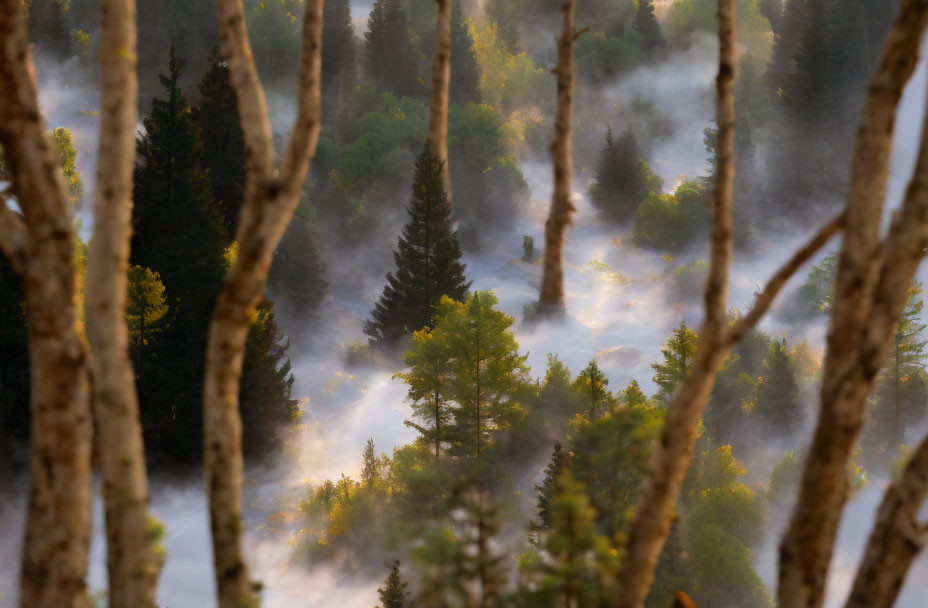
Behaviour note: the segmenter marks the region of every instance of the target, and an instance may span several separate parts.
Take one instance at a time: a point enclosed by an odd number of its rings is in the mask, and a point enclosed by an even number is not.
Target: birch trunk
[[[437,9],[435,33],[435,44],[431,70],[431,89],[427,143],[431,153],[442,163],[442,174],[444,186],[450,203],[451,197],[451,184],[447,145],[449,92],[451,72],[451,0],[437,0]]]
[[[319,137],[322,18],[323,0],[306,1],[303,25],[297,120],[279,170],[275,166],[270,127],[264,93],[259,81],[246,30],[242,0],[221,0],[219,6],[219,28],[222,51],[230,69],[230,82],[236,94],[247,153],[245,194],[237,231],[238,255],[223,284],[211,321],[208,335],[204,387],[204,454],[219,608],[238,608],[256,605],[258,600],[254,584],[250,581],[241,546],[243,461],[241,449],[241,420],[238,408],[239,387],[245,344],[252,314],[262,295],[273,254],[294,212]]]
[[[31,381],[30,483],[20,585],[20,605],[24,608],[62,608],[86,606],[87,601],[85,581],[91,530],[91,422],[87,392],[86,353],[76,327],[75,280],[73,261],[74,238],[70,198],[60,169],[57,150],[47,136],[39,108],[32,60],[27,38],[25,6],[21,0],[0,0],[0,138],[9,162],[17,201],[24,214],[21,221],[4,203],[0,213],[4,253],[11,256],[11,266],[19,272],[25,290],[29,319],[29,349]]]
[[[726,321],[729,267],[732,255],[732,192],[734,172],[734,109],[733,88],[735,57],[734,40],[735,0],[718,0],[719,66],[716,87],[718,136],[716,152],[716,170],[712,207],[712,227],[709,272],[705,290],[705,316],[691,370],[670,405],[663,430],[652,456],[650,474],[638,503],[619,577],[619,594],[616,605],[621,608],[641,608],[651,588],[658,557],[669,533],[685,474],[692,458],[698,425],[712,389],[717,371],[727,353]]]
[[[572,125],[574,74],[574,47],[578,34],[574,27],[575,0],[563,0],[561,6],[561,34],[558,40],[558,59],[556,69],[558,95],[554,135],[550,148],[554,177],[554,182],[551,207],[545,227],[545,245],[543,257],[543,276],[538,313],[547,316],[563,313],[565,302],[563,267],[563,250],[566,230],[571,222],[571,214],[576,210],[571,200],[572,188]]]
[[[817,608],[822,605],[828,568],[841,512],[847,496],[848,484],[846,467],[862,426],[864,405],[872,387],[872,379],[886,354],[870,359],[878,368],[862,370],[858,361],[872,310],[874,291],[880,267],[879,229],[890,163],[893,130],[899,98],[916,65],[920,40],[928,19],[928,0],[903,0],[889,33],[885,49],[871,80],[855,143],[845,217],[845,232],[838,264],[833,311],[830,322],[820,393],[821,410],[804,471],[794,514],[780,546],[778,596],[781,608]]]
[[[94,231],[88,260],[86,290],[87,334],[91,352],[92,394],[103,480],[107,542],[108,591],[109,605],[115,608],[155,607],[155,589],[161,558],[147,540],[148,518],[148,488],[135,378],[128,354],[129,337],[125,311],[132,209],[133,172],[135,155],[138,91],[136,48],[136,12],[134,0],[102,0],[101,72],[103,80],[101,125],[94,207]]]

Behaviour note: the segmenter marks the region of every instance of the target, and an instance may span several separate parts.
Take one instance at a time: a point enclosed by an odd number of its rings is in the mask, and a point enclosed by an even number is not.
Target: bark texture
[[[92,399],[99,440],[97,444],[102,471],[107,543],[108,591],[109,605],[115,608],[155,607],[155,587],[162,559],[148,537],[148,487],[135,378],[128,354],[128,328],[126,319],[127,277],[131,231],[133,172],[135,158],[138,90],[136,43],[136,8],[134,0],[101,0],[102,32],[100,58],[103,83],[101,123],[94,207],[95,222],[87,269],[86,296],[87,335],[91,353]]]
[[[892,608],[911,563],[928,540],[928,527],[917,518],[928,493],[928,436],[912,455],[900,478],[889,486],[884,496],[847,604],[847,608]],[[878,370],[892,347],[893,338],[908,296],[908,290],[928,243],[928,122],[923,127],[921,145],[914,175],[908,188],[901,213],[896,218],[883,247],[882,266],[874,295],[869,324],[865,331],[853,374],[872,379],[873,370]]]
[[[707,403],[718,370],[727,352],[726,321],[729,270],[732,254],[732,194],[734,171],[734,106],[733,89],[735,58],[734,38],[735,0],[718,0],[719,68],[716,83],[717,120],[718,132],[715,182],[713,192],[710,261],[704,299],[705,316],[691,370],[670,405],[664,427],[651,459],[649,476],[638,502],[619,576],[617,608],[642,608],[652,585],[656,564],[673,520],[684,477],[692,457],[699,421]]]
[[[880,277],[881,259],[886,257],[878,238],[890,163],[892,138],[899,99],[915,68],[921,36],[928,21],[928,0],[903,0],[890,30],[882,57],[871,79],[857,132],[844,219],[845,229],[839,260],[820,391],[821,411],[807,459],[794,514],[780,546],[778,600],[782,608],[817,608],[822,605],[828,567],[841,512],[847,497],[848,485],[846,467],[862,426],[865,401],[872,388],[873,379],[885,356],[882,345],[891,341],[898,315],[880,320],[872,317],[878,306],[874,298],[877,281],[898,282],[902,271],[894,269]],[[867,349],[876,349],[867,356],[868,365],[861,365],[860,355]]]
[[[571,199],[573,166],[572,159],[572,126],[574,79],[574,45],[579,34],[574,27],[575,0],[563,0],[561,4],[561,33],[558,39],[558,60],[554,72],[557,77],[557,90],[558,94],[554,135],[550,148],[554,175],[554,182],[551,207],[545,227],[545,245],[543,257],[543,276],[538,309],[540,315],[554,315],[563,312],[565,303],[563,264],[563,250],[566,230],[571,223],[571,214],[576,211]]]
[[[318,140],[320,124],[320,86],[323,0],[306,1],[303,21],[297,119],[279,169],[275,167],[270,126],[264,93],[259,81],[246,30],[242,0],[221,0],[219,4],[219,29],[222,52],[228,63],[231,84],[236,93],[247,153],[245,195],[237,230],[237,257],[224,282],[211,320],[208,336],[204,390],[204,454],[219,608],[238,608],[257,605],[258,601],[255,585],[250,581],[241,546],[243,461],[241,447],[241,420],[238,408],[239,387],[245,344],[252,315],[262,296],[273,254],[298,204],[300,191]]]
[[[451,199],[451,182],[448,161],[448,146],[447,142],[448,122],[449,91],[451,70],[451,0],[437,0],[437,10],[435,34],[435,44],[431,70],[431,92],[429,109],[428,146],[431,152],[442,164],[442,176],[449,203]]]
[[[24,215],[20,220],[4,203],[0,215],[0,234],[4,242],[3,249],[23,281],[29,317],[29,350],[31,373],[30,485],[20,584],[20,605],[24,608],[63,608],[87,605],[85,582],[91,529],[91,422],[88,397],[85,348],[77,330],[73,257],[74,238],[70,197],[60,168],[57,150],[47,136],[38,103],[34,71],[27,38],[25,6],[21,0],[0,0],[0,140],[10,165],[15,195]]]

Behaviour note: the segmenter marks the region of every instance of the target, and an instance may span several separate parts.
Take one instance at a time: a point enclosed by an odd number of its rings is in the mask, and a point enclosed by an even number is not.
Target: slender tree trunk
[[[67,608],[87,605],[85,582],[91,529],[91,422],[87,392],[86,352],[76,328],[74,241],[71,200],[59,165],[58,151],[47,136],[38,103],[34,70],[27,37],[25,6],[21,0],[0,0],[0,140],[8,159],[17,200],[23,212],[22,220],[0,199],[0,234],[3,251],[23,282],[27,302],[31,383],[30,484],[20,586],[20,605],[24,608]]]
[[[452,194],[447,145],[449,92],[451,72],[451,24],[452,0],[437,0],[437,8],[434,51],[431,69],[431,91],[429,111],[428,144],[430,151],[442,165],[442,177],[449,203]]]
[[[551,208],[545,226],[545,246],[543,256],[543,275],[538,312],[546,317],[563,313],[565,302],[563,264],[563,250],[566,230],[571,223],[571,214],[576,210],[571,200],[572,190],[572,125],[574,74],[574,45],[579,34],[574,27],[574,16],[575,0],[561,0],[561,34],[558,40],[558,60],[554,72],[557,77],[557,88],[558,94],[554,136],[550,148],[554,177]]]
[[[86,289],[87,333],[91,351],[92,393],[102,471],[106,522],[109,605],[115,608],[143,608],[155,606],[155,590],[161,559],[148,539],[148,488],[135,379],[128,353],[129,333],[126,317],[127,275],[131,229],[133,174],[135,156],[138,89],[136,57],[136,9],[134,0],[103,0],[101,4],[102,22],[101,63],[103,80],[101,125],[95,194],[94,229],[88,263]]]
[[[231,84],[236,94],[247,154],[245,192],[237,230],[238,255],[224,282],[212,317],[208,334],[204,386],[204,455],[219,608],[239,608],[257,603],[257,595],[250,580],[241,547],[243,461],[241,447],[241,418],[238,410],[240,381],[245,345],[252,315],[262,296],[273,254],[298,204],[300,192],[318,141],[320,113],[320,86],[323,0],[311,0],[305,3],[302,40],[297,119],[279,170],[274,165],[274,153],[264,91],[259,82],[246,30],[242,0],[219,0],[219,29],[222,52],[228,63]]]
[[[793,517],[780,545],[778,598],[781,608],[818,608],[823,603],[826,578],[840,515],[848,493],[847,465],[862,426],[865,401],[871,390],[873,378],[886,356],[887,342],[880,357],[870,359],[877,364],[875,369],[861,369],[858,361],[867,338],[877,327],[873,318],[874,292],[880,267],[879,231],[891,155],[892,137],[898,103],[905,85],[915,69],[921,36],[928,19],[928,0],[904,0],[890,30],[882,57],[872,77],[857,133],[845,217],[845,233],[840,254],[820,392],[821,411],[807,459]],[[898,315],[889,325],[898,323]]]
[[[630,527],[629,542],[620,573],[617,604],[620,608],[641,608],[651,587],[657,561],[670,530],[685,473],[692,458],[698,425],[712,389],[716,373],[726,354],[726,322],[729,267],[732,255],[732,193],[734,173],[734,107],[733,90],[735,55],[734,41],[735,0],[719,0],[718,7],[720,53],[716,90],[718,135],[712,209],[713,222],[708,279],[705,289],[705,315],[692,368],[671,403],[660,439],[653,452],[650,475],[637,506],[634,520]]]

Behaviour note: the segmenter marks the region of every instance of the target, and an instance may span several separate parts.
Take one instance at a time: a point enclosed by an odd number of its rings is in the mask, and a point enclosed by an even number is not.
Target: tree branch
[[[824,226],[773,275],[756,298],[750,310],[739,319],[735,323],[728,331],[725,339],[728,348],[735,346],[750,329],[754,327],[767,312],[781,289],[796,271],[803,265],[835,235],[843,227],[844,214],[842,213],[833,218]]]

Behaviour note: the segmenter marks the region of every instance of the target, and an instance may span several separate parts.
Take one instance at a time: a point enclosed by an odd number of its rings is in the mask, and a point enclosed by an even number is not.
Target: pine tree
[[[362,458],[362,463],[361,480],[364,485],[369,486],[373,484],[380,476],[380,461],[376,454],[373,438],[369,438],[366,443]]]
[[[368,76],[380,87],[399,96],[414,96],[417,91],[417,58],[410,40],[407,17],[400,0],[375,0],[368,21],[368,30],[365,34],[366,62]]]
[[[431,326],[435,307],[443,296],[456,300],[463,299],[470,285],[464,278],[465,266],[460,262],[461,252],[451,218],[451,211],[442,181],[441,165],[426,148],[422,152],[416,165],[412,199],[408,209],[410,220],[404,228],[394,255],[396,271],[387,274],[387,285],[364,330],[373,345],[389,346],[396,344],[399,339],[421,328]]]
[[[242,203],[245,173],[245,151],[243,135],[239,123],[237,100],[229,82],[229,69],[217,45],[210,53],[208,67],[198,86],[201,97],[198,113],[203,145],[203,166],[208,169],[214,197],[222,211],[223,222],[229,239],[234,241],[239,212]]]
[[[697,333],[686,325],[685,321],[681,321],[680,325],[674,332],[672,336],[665,344],[661,351],[664,361],[653,363],[651,367],[655,372],[653,379],[660,389],[655,397],[661,404],[669,404],[676,391],[689,372],[689,366],[696,351]]]
[[[393,564],[392,569],[386,580],[383,588],[378,588],[378,594],[383,608],[403,608],[406,604],[406,600],[409,594],[406,590],[409,584],[402,580],[399,570],[400,563],[397,559]]]
[[[757,393],[756,413],[770,428],[784,437],[788,437],[798,430],[803,420],[803,412],[795,370],[789,356],[785,340],[771,342],[764,364],[764,374]]]
[[[474,41],[466,22],[461,12],[459,0],[454,0],[452,5],[451,26],[451,78],[449,95],[451,104],[462,104],[470,102],[480,103],[480,74],[474,47]]]
[[[341,126],[350,115],[350,104],[357,79],[357,54],[356,39],[352,22],[350,0],[332,0],[324,4],[323,19],[323,31],[322,74],[323,114],[325,123],[337,127]]]
[[[450,399],[450,381],[452,369],[448,351],[448,346],[443,333],[424,329],[413,333],[411,348],[404,353],[404,361],[411,371],[400,375],[409,385],[407,396],[412,405],[413,416],[419,423],[406,421],[406,425],[418,430],[434,448],[436,473],[440,472],[442,446],[448,434],[448,427],[451,420]]]
[[[541,484],[534,487],[537,499],[537,522],[535,526],[536,530],[548,530],[551,526],[551,502],[554,498],[559,488],[559,480],[564,472],[570,468],[570,453],[562,447],[561,442],[556,442],[552,454],[551,459],[545,469],[545,476]]]
[[[295,319],[308,320],[318,308],[326,294],[328,286],[325,261],[319,248],[314,209],[305,197],[301,202],[275,253],[268,277],[267,292],[273,296],[277,309],[285,320]]]
[[[28,12],[27,21],[28,19],[29,40],[39,48],[49,52],[59,59],[64,59],[71,55],[70,31],[67,21],[68,4],[66,0],[31,0],[27,2]]]
[[[164,287],[159,274],[141,266],[133,265],[128,269],[127,303],[126,312],[131,341],[130,348],[135,364],[135,372],[141,376],[145,373],[145,351],[152,334],[162,329],[156,325],[169,310],[164,295]]]
[[[171,312],[165,319],[166,329],[154,337],[145,361],[146,376],[139,378],[139,394],[143,424],[148,432],[146,443],[157,454],[164,453],[182,461],[200,458],[202,433],[202,373],[209,316],[226,268],[224,253],[228,240],[214,199],[208,173],[203,166],[203,147],[199,125],[178,84],[185,64],[170,46],[168,73],[158,76],[167,93],[166,99],[153,99],[150,114],[144,121],[145,133],[137,142],[139,163],[135,171],[132,250],[131,263],[158,273],[165,286],[164,295]]]
[[[641,38],[641,47],[646,51],[650,51],[662,48],[664,45],[664,41],[659,24],[654,13],[654,9],[653,0],[639,0],[633,27]]]
[[[607,390],[608,379],[598,366],[594,358],[589,364],[578,376],[574,384],[575,389],[583,395],[586,401],[587,417],[590,422],[607,410],[609,404],[613,401],[611,393]]]
[[[595,181],[590,188],[590,194],[592,201],[605,219],[617,222],[626,222],[632,219],[639,205],[651,191],[660,191],[659,178],[653,175],[646,163],[642,161],[636,138],[629,129],[615,141],[611,128],[607,128],[605,144],[597,162],[595,173]]]
[[[457,578],[461,581],[470,581],[476,597],[468,604],[477,608],[499,608],[503,587],[507,580],[505,556],[494,550],[494,542],[500,531],[500,513],[489,492],[483,489],[471,486],[460,491],[456,501],[460,505],[462,535],[459,558],[457,565]]]

